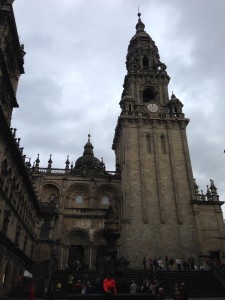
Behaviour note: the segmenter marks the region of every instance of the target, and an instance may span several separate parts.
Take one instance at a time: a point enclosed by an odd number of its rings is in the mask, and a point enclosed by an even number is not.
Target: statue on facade
[[[106,216],[107,221],[114,221],[118,220],[119,216],[118,208],[116,206],[110,205]]]

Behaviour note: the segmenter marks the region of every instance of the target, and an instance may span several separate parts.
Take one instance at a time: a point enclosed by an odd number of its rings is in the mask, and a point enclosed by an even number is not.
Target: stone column
[[[90,262],[90,246],[89,245],[85,245],[84,248],[84,261],[85,265],[89,266]]]
[[[90,245],[89,258],[89,268],[90,270],[94,270],[95,269],[96,257],[96,246],[94,245]]]

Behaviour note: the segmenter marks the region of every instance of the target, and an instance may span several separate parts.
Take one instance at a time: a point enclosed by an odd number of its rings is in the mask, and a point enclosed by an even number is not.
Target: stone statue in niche
[[[110,205],[106,216],[107,221],[114,221],[118,220],[119,216],[119,214],[118,207],[116,205],[112,206],[114,205]]]
[[[49,235],[50,231],[52,228],[50,221],[46,221],[41,225],[40,234],[40,238],[43,239],[47,239],[45,240],[49,239]]]
[[[57,202],[57,197],[55,193],[51,193],[49,197],[48,196],[48,201],[50,205],[55,206]]]

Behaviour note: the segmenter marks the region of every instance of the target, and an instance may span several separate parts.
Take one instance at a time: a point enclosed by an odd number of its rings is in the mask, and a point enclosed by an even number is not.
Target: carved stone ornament
[[[68,230],[72,229],[75,222],[73,221],[77,221],[70,218],[64,218],[63,225],[63,229],[64,231],[68,231]]]

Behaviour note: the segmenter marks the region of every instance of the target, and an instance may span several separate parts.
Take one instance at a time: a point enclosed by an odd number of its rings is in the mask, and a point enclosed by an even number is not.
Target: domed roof
[[[148,33],[145,33],[147,32],[143,29],[145,29],[145,25],[142,21],[140,17],[141,15],[141,13],[138,13],[138,22],[135,27],[136,29],[136,33],[133,37],[132,40],[137,38],[140,37],[146,37],[150,39],[150,37]]]
[[[141,13],[138,13],[138,23],[136,25],[136,30],[137,34],[139,32],[144,32],[145,26],[145,25],[142,21],[140,17],[141,15]]]
[[[85,168],[90,169],[100,169],[102,164],[101,164],[100,160],[95,157],[94,156],[93,150],[93,146],[91,142],[90,141],[90,133],[88,136],[88,141],[84,147],[84,149],[83,156],[79,157],[76,162],[75,165],[75,169],[81,169]]]
[[[172,91],[172,94],[170,100],[168,104],[170,105],[173,104],[178,104],[176,103],[182,104],[180,100],[176,97],[174,93]]]

